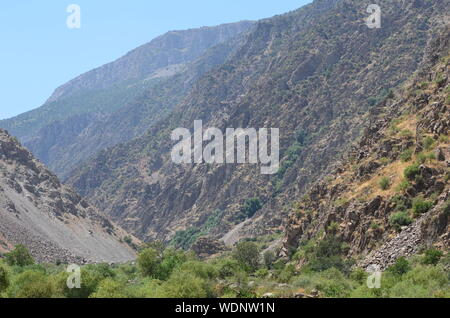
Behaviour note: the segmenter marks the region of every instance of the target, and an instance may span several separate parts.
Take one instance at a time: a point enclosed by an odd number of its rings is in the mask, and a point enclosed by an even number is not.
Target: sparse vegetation
[[[10,252],[5,255],[7,264],[11,266],[18,266],[22,267],[32,265],[34,264],[34,260],[33,258],[26,247],[22,245],[17,245],[14,250]]]
[[[439,250],[435,248],[432,248],[425,251],[425,254],[423,258],[422,263],[426,265],[437,265],[443,255],[443,253]]]
[[[414,164],[412,165],[407,167],[404,171],[404,175],[407,179],[412,180],[420,173],[419,165],[418,164]]]
[[[427,201],[420,197],[416,198],[413,201],[412,207],[414,215],[418,216],[419,215],[428,212],[433,206],[434,205],[432,201]]]
[[[290,297],[301,288],[307,295],[317,291],[320,297],[450,297],[449,277],[444,268],[445,260],[441,253],[434,249],[427,250],[421,258],[416,262],[401,258],[382,275],[382,289],[369,289],[366,284],[367,273],[359,268],[352,269],[353,262],[345,258],[348,247],[333,236],[329,236],[323,240],[309,242],[300,247],[297,257],[287,261],[275,260],[274,255],[266,253],[264,257],[264,264],[259,262],[259,250],[254,242],[240,242],[231,254],[226,254],[210,261],[200,261],[191,253],[171,248],[165,249],[157,244],[151,244],[140,252],[137,265],[127,264],[110,265],[104,264],[95,264],[83,266],[81,270],[81,289],[68,289],[66,283],[68,275],[65,271],[65,265],[44,265],[10,266],[0,259],[0,297],[49,298],[180,298],[230,297],[247,298],[261,297],[266,292],[273,293],[275,297]],[[307,264],[298,270],[295,265],[299,258],[305,259]]]
[[[400,230],[402,226],[406,226],[411,224],[412,222],[412,220],[408,213],[405,211],[399,211],[401,212],[397,212],[391,215],[389,219],[391,226],[393,226],[396,230]]]
[[[391,184],[391,182],[390,178],[386,177],[382,177],[379,182],[379,185],[382,190],[386,190],[390,188]]]
[[[400,158],[403,162],[407,162],[412,160],[413,151],[412,149],[408,149],[404,151],[400,156]]]

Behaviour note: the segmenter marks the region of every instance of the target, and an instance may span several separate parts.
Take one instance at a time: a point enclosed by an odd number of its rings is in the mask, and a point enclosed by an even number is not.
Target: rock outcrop
[[[371,112],[369,125],[361,139],[332,173],[316,183],[308,193],[295,207],[286,226],[286,234],[281,255],[286,256],[296,250],[299,245],[312,239],[321,239],[331,234],[349,246],[348,256],[356,259],[358,265],[365,268],[377,264],[382,270],[392,264],[400,257],[408,257],[427,247],[434,246],[446,252],[450,247],[450,164],[450,96],[450,28],[444,27],[439,35],[429,43],[427,55],[419,72],[401,89],[387,98]]]

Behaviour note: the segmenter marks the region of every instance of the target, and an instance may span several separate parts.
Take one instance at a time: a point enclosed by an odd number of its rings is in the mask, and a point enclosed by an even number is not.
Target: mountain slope
[[[225,235],[230,245],[241,238],[276,232],[288,214],[292,198],[300,196],[311,183],[332,169],[332,165],[344,150],[361,132],[370,109],[389,94],[389,89],[399,86],[419,67],[426,53],[427,44],[446,17],[448,1],[436,2],[423,1],[405,2],[380,1],[383,11],[383,28],[370,30],[365,23],[368,1],[321,0],[291,13],[258,22],[248,35],[242,46],[225,64],[201,78],[187,97],[169,116],[156,124],[143,136],[105,151],[72,174],[69,183],[128,230],[147,240],[158,239],[169,240],[174,237],[191,243],[199,235],[209,235],[220,239],[230,230],[233,235]],[[217,127],[222,130],[228,127],[280,128],[282,153],[282,167],[275,176],[262,176],[258,167],[249,165],[174,165],[170,158],[170,131],[178,127],[192,128],[195,119],[202,119],[205,127]],[[258,197],[262,208],[247,220],[241,215],[247,199]]]
[[[71,189],[61,184],[55,175],[50,172],[13,138],[5,130],[0,130],[0,251],[4,252],[11,249],[14,245],[21,244],[27,246],[34,257],[40,262],[55,262],[59,261],[67,263],[102,262],[110,261],[123,262],[133,259],[135,255],[133,250],[129,246],[119,241],[128,234],[107,220]]]
[[[450,26],[444,32],[433,40],[422,70],[403,88],[392,99],[388,99],[372,111],[370,123],[361,140],[347,155],[346,159],[335,171],[316,184],[296,205],[287,225],[283,251],[284,255],[292,253],[300,246],[305,246],[309,240],[319,240],[325,236],[334,235],[335,239],[347,243],[349,247],[348,256],[358,257],[359,265],[365,268],[376,263],[383,269],[392,264],[400,257],[408,257],[417,253],[423,248],[433,246],[448,251],[450,247],[450,80]]]
[[[186,93],[196,78],[215,66],[224,62],[239,41],[235,38],[251,26],[252,22],[245,22],[181,31],[173,31],[159,37],[147,44],[132,51],[116,61],[82,75],[58,88],[45,104],[41,107],[8,120],[0,121],[0,126],[11,132],[36,156],[60,176],[64,177],[74,166],[102,149],[128,140],[145,132],[154,121],[162,117],[174,107]]]

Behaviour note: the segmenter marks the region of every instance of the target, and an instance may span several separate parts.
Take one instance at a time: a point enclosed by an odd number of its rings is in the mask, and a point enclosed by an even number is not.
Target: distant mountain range
[[[76,165],[103,149],[131,139],[144,133],[156,120],[164,117],[186,94],[197,78],[212,68],[223,63],[239,44],[239,35],[248,30],[252,26],[252,22],[243,21],[238,23],[181,31],[173,31],[159,37],[113,62],[83,74],[58,88],[43,106],[8,120],[0,121],[0,127],[5,128],[20,139],[36,156],[62,177],[68,174]]]

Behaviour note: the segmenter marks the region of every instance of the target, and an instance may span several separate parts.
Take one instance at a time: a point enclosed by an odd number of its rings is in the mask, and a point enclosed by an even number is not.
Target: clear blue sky
[[[17,0],[2,2],[0,6],[0,38],[1,42],[0,59],[0,97],[0,119],[8,118],[40,106],[50,95],[56,87],[89,70],[116,59],[132,49],[151,40],[155,37],[168,31],[214,25],[242,20],[257,20],[296,9],[312,1],[308,0],[136,0],[129,1],[92,0]],[[69,15],[65,9],[71,4],[78,4],[81,8],[81,29],[68,29],[65,21]]]

